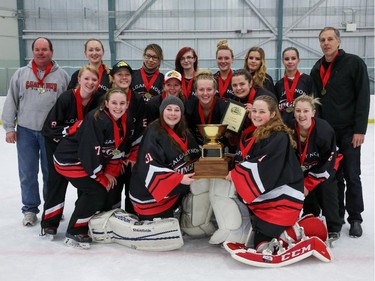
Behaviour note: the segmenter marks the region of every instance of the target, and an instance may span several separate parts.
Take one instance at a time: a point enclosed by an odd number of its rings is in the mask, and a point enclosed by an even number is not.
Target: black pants
[[[322,214],[326,219],[328,232],[340,232],[342,226],[341,219],[339,215],[338,196],[337,180],[333,177],[315,187],[313,191],[309,193],[307,197],[305,198],[303,210],[304,214],[312,214],[316,216],[320,215],[320,209],[322,210]]]
[[[54,166],[53,155],[55,151],[58,144],[49,138],[45,137],[45,143],[49,174],[47,184],[47,192],[45,198],[44,207],[41,224],[41,228],[52,227],[58,227],[63,213],[67,186],[68,186],[68,180],[63,176],[56,171]]]
[[[108,191],[99,183],[89,177],[85,177],[81,178],[68,178],[69,181],[77,188],[80,195],[76,202],[75,207],[68,226],[67,233],[74,235],[77,234],[88,234],[88,223],[91,217],[97,212],[105,211],[109,210],[108,205],[108,197],[109,199]]]
[[[344,130],[335,130],[337,144],[340,153],[343,154],[343,158],[341,162],[336,176],[338,183],[339,213],[342,219],[344,218],[345,210],[348,212],[348,222],[358,221],[362,222],[362,218],[361,214],[364,210],[364,205],[361,180],[360,178],[361,172],[361,165],[360,161],[361,155],[361,147],[353,148],[352,143],[353,131],[350,127]]]
[[[124,208],[127,213],[136,214],[134,210],[133,205],[130,199],[129,195],[130,185],[130,181],[132,172],[131,170],[131,166],[129,163],[129,165],[125,167],[125,171],[123,175],[122,173],[117,179],[117,184],[115,188],[114,187],[113,203],[119,207],[121,206],[122,198],[122,191],[124,188],[125,198],[125,205],[124,203],[125,208]]]

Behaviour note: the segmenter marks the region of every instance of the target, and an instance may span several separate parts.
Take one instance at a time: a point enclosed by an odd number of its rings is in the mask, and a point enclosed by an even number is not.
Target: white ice
[[[22,226],[21,201],[17,167],[16,146],[5,143],[5,134],[2,128],[0,134],[0,153],[2,157],[0,176],[2,182],[0,190],[0,279],[6,281],[37,281],[88,280],[92,281],[121,280],[133,281],[158,280],[168,281],[173,280],[191,280],[196,281],[205,280],[271,280],[336,281],[365,281],[374,280],[374,138],[374,125],[369,125],[368,132],[362,150],[362,179],[365,202],[365,207],[363,227],[364,233],[361,238],[350,238],[348,234],[349,226],[347,222],[343,227],[340,238],[332,250],[335,259],[330,263],[321,262],[314,257],[310,257],[300,262],[285,267],[272,269],[258,268],[243,264],[235,260],[221,247],[208,244],[208,239],[193,239],[185,238],[185,244],[181,249],[168,252],[149,252],[139,251],[116,244],[93,244],[90,250],[77,250],[63,245],[64,234],[74,205],[76,191],[74,187],[69,186],[64,214],[66,218],[61,224],[56,238],[53,242],[39,237],[40,226],[28,227]]]

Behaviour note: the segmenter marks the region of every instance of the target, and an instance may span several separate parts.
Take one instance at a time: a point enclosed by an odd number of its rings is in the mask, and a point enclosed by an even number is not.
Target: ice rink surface
[[[69,186],[64,214],[66,218],[61,224],[56,239],[51,241],[39,237],[40,225],[28,228],[22,226],[21,200],[17,168],[16,146],[5,143],[5,134],[2,128],[0,134],[0,152],[2,156],[0,175],[2,183],[0,189],[0,279],[6,281],[56,281],[77,280],[104,281],[108,280],[145,281],[181,281],[190,280],[194,281],[221,280],[264,280],[281,281],[285,280],[320,281],[367,281],[374,280],[374,125],[370,123],[362,151],[362,179],[365,203],[364,221],[362,225],[364,233],[362,237],[357,239],[348,237],[349,223],[343,226],[341,237],[332,250],[335,260],[330,263],[324,263],[313,257],[285,267],[272,269],[258,268],[243,264],[235,260],[221,247],[208,244],[208,239],[192,239],[184,236],[185,245],[181,249],[168,252],[146,252],[134,250],[117,244],[93,244],[90,250],[79,250],[63,246],[64,234],[75,202],[76,191],[74,187]]]

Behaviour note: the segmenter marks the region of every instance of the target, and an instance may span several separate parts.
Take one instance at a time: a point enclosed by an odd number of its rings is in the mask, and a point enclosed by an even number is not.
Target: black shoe
[[[361,237],[363,232],[362,230],[361,223],[360,221],[354,221],[350,223],[350,225],[349,236],[354,238]]]
[[[73,234],[66,233],[66,237],[72,239],[77,242],[80,243],[90,243],[92,242],[92,238],[86,234],[77,234],[73,235]]]
[[[44,230],[45,234],[54,235],[56,235],[57,231],[57,228],[55,227],[48,227],[44,228]]]

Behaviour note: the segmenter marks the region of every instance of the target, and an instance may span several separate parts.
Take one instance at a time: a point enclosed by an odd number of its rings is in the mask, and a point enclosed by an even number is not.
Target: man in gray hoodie
[[[12,77],[10,83],[2,114],[2,118],[3,126],[6,132],[6,143],[17,143],[18,164],[22,201],[23,206],[22,211],[24,215],[23,221],[23,225],[28,226],[36,225],[37,218],[36,214],[39,213],[39,206],[41,202],[39,194],[39,185],[38,181],[39,165],[40,160],[43,176],[43,195],[46,191],[48,173],[47,162],[45,150],[44,139],[41,132],[46,116],[55,103],[60,94],[66,90],[70,79],[68,75],[64,70],[60,68],[56,62],[52,60],[53,52],[53,47],[50,40],[43,37],[39,37],[32,43],[33,59],[25,66],[18,69]]]

